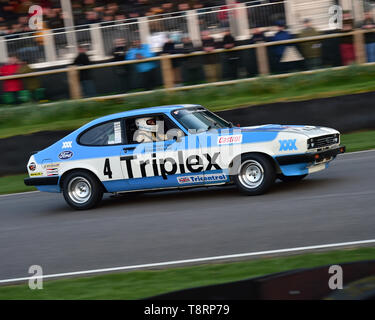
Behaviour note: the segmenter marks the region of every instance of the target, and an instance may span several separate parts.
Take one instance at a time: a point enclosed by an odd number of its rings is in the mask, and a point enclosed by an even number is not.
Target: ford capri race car
[[[90,122],[44,150],[35,153],[30,157],[27,167],[29,178],[24,179],[27,186],[36,186],[40,191],[53,192],[62,192],[67,203],[74,209],[88,209],[97,205],[101,200],[104,193],[119,193],[229,184],[234,183],[240,191],[248,195],[257,195],[265,193],[273,184],[276,178],[286,182],[301,180],[309,174],[326,169],[331,161],[338,155],[345,152],[345,147],[340,145],[340,133],[333,129],[313,126],[265,125],[250,127],[236,127],[199,105],[183,105],[179,106],[165,106],[134,110],[107,116]]]

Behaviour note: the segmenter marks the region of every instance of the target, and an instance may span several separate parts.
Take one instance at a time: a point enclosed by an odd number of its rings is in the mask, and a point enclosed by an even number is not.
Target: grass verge
[[[367,131],[364,131],[351,133],[342,135],[342,144],[347,146],[347,152],[351,152],[375,149],[375,130],[371,130]]]
[[[164,270],[138,271],[72,279],[66,279],[44,282],[44,290],[30,290],[27,285],[5,286],[0,287],[0,300],[19,299],[51,299],[55,300],[72,299],[140,299],[172,291],[195,287],[228,282],[251,278],[269,274],[302,268],[310,268],[327,265],[349,262],[375,259],[375,248],[368,247],[364,248],[340,250],[327,252],[305,254],[281,257],[259,259],[242,262],[214,264],[176,268]]]
[[[347,145],[347,152],[361,151],[364,150],[375,149],[375,130],[369,131],[358,132],[347,134],[342,135],[342,144]],[[28,176],[24,175],[15,175],[13,176],[0,177],[0,194],[5,194],[21,192],[32,191],[37,190],[33,187],[24,186],[23,179]]]
[[[23,192],[34,191],[36,190],[36,188],[27,186],[24,183],[24,178],[28,177],[28,175],[22,174],[21,175],[17,175],[2,177],[0,179],[0,194],[6,194]]]
[[[17,107],[8,107],[4,106],[0,108],[0,138],[36,132],[42,130],[55,130],[74,129],[93,119],[105,115],[137,108],[171,104],[201,104],[213,111],[228,109],[244,106],[284,101],[294,101],[337,96],[341,95],[375,91],[375,66],[352,66],[343,70],[330,70],[315,74],[307,74],[293,75],[283,79],[269,78],[260,78],[253,81],[217,87],[210,87],[170,93],[163,93],[159,92],[109,101],[69,101],[61,102],[50,105],[25,105]]]

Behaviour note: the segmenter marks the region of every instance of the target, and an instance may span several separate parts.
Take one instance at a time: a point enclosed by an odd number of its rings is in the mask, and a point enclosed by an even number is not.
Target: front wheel
[[[96,206],[101,200],[103,196],[103,189],[96,177],[91,174],[87,172],[81,171],[76,171],[69,174],[63,181],[62,185],[63,193],[65,199],[69,206],[77,210],[85,210],[90,209]]]
[[[248,195],[259,195],[264,193],[268,191],[273,184],[276,176],[275,169],[271,161],[264,156],[259,154],[250,154],[241,156],[241,161],[239,166],[236,170],[236,173],[234,177],[234,181],[241,192]]]
[[[297,182],[303,180],[307,175],[308,174],[303,175],[291,176],[286,176],[282,174],[281,174],[279,175],[278,176],[278,177],[281,181],[286,182]]]

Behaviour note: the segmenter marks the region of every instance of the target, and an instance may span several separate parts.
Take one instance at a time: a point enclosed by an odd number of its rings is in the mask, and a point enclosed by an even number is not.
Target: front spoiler
[[[318,164],[318,163],[335,157],[339,154],[342,154],[346,152],[346,148],[345,146],[341,146],[336,148],[320,152],[293,155],[283,156],[279,156],[275,157],[275,159],[278,163],[280,165],[287,165],[301,163],[310,163],[314,162]]]
[[[57,185],[58,183],[59,177],[57,176],[55,177],[46,177],[30,178],[26,178],[25,177],[24,182],[26,186],[40,186],[53,185]]]

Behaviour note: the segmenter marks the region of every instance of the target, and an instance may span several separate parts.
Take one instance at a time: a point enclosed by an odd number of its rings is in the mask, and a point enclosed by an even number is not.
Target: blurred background
[[[0,75],[7,78],[2,78],[2,104],[14,104],[32,101],[46,101],[127,93],[137,91],[177,87],[229,80],[238,80],[263,75],[284,73],[375,62],[374,1],[366,0],[318,0],[314,1],[296,0],[277,1],[273,0],[246,1],[226,0],[183,0],[167,2],[155,0],[110,1],[104,0],[44,0],[40,1],[18,0],[5,1],[0,0]],[[12,76],[41,71],[45,72],[32,77],[8,78]],[[68,66],[88,67],[76,73]],[[141,63],[137,60],[155,58],[151,61]],[[160,59],[166,54],[169,59]],[[38,5],[40,10],[30,7]]]

